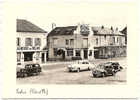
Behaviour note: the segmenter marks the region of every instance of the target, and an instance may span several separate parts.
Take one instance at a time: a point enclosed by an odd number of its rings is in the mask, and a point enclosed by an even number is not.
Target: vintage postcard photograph
[[[133,43],[137,41],[137,6],[136,2],[99,2],[85,1],[81,2],[79,1],[75,2],[58,1],[53,1],[41,2],[17,2],[11,3],[5,2],[3,3],[4,11],[5,12],[4,17],[5,21],[3,27],[3,41],[7,41],[3,45],[3,59],[4,57],[3,66],[4,71],[3,74],[3,80],[4,85],[3,94],[5,98],[14,98],[12,97],[21,98],[81,98],[79,97],[86,98],[112,98],[119,97],[125,98],[129,97],[134,98],[136,97],[135,90],[136,90],[135,85],[136,86],[135,72],[137,65],[136,59],[137,53],[137,49],[135,52],[133,48],[137,48]],[[127,93],[130,89],[134,94]],[[13,93],[9,94],[8,95],[8,91]],[[4,56],[5,53],[8,56]]]

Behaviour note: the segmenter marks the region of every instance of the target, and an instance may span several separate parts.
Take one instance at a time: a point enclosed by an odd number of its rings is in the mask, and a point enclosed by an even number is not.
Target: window
[[[96,45],[98,45],[98,38],[96,38]]]
[[[17,38],[17,46],[20,46],[20,38]]]
[[[25,46],[32,46],[32,38],[26,38],[25,41]]]
[[[73,56],[73,49],[67,49],[67,56]]]
[[[20,61],[21,57],[21,53],[17,53],[17,61]]]
[[[57,38],[54,38],[53,41],[53,45],[57,45]]]
[[[41,39],[39,38],[35,38],[35,46],[41,46]]]
[[[55,48],[53,49],[54,53],[54,56],[57,56],[57,48]]]
[[[104,35],[105,41],[106,39],[106,35]]]
[[[69,45],[69,40],[68,39],[65,40],[66,42],[65,41],[66,45]]]
[[[74,45],[74,39],[70,39],[70,45]]]
[[[89,51],[89,56],[92,56],[92,50]]]
[[[76,50],[76,56],[80,56],[81,51],[80,50]]]
[[[87,48],[88,46],[88,40],[89,39],[85,38],[83,40],[83,47]]]
[[[113,42],[115,45],[115,37],[113,37]]]

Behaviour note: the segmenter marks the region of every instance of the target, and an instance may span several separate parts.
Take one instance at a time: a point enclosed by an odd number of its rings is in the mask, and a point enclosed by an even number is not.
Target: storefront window
[[[80,56],[81,52],[80,50],[76,50],[76,56]]]
[[[67,56],[73,56],[73,49],[68,49],[67,52]]]
[[[21,58],[21,53],[17,53],[17,61],[19,62]]]

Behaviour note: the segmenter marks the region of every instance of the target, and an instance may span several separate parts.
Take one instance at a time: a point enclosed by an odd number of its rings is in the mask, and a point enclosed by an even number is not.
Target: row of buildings
[[[77,26],[57,27],[53,28],[51,32],[48,33],[42,29],[37,26],[26,20],[17,19],[17,62],[21,63],[31,61],[41,63],[46,62],[49,60],[72,60],[73,57],[79,57],[82,59],[86,59],[90,60],[97,59],[102,59],[115,57],[126,56],[126,46],[127,42],[126,39],[127,27],[125,27],[121,32],[118,28],[114,29],[113,27],[108,28],[103,26],[96,27],[92,27],[88,25],[84,24],[78,24]]]

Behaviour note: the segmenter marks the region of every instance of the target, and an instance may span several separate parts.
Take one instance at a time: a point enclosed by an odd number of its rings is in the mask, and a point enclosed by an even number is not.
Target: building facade
[[[125,35],[121,33],[118,29],[119,28],[113,29],[113,27],[109,28],[105,28],[104,26],[100,27],[92,27],[92,29],[94,33],[94,57],[97,58],[108,58],[117,57],[126,56],[126,50]]]
[[[49,50],[48,51],[49,60],[55,60],[59,59],[66,60],[71,60],[73,56],[74,57],[80,57],[83,59],[87,59],[91,60],[101,58],[108,58],[115,57],[126,56],[126,51],[125,36],[117,29],[119,28],[113,29],[113,27],[109,28],[105,28],[104,26],[98,27],[91,27],[88,25],[81,24],[83,25],[78,24],[80,25],[75,26],[61,27],[57,27],[51,31],[48,35],[47,40]]]
[[[62,60],[60,59],[65,60],[71,60],[73,56],[74,57],[81,57],[83,59],[93,59],[94,56],[92,56],[94,50],[92,49],[94,49],[91,44],[92,40],[91,36],[90,36],[92,32],[91,28],[90,30],[86,25],[81,26],[83,25],[80,25],[76,26],[61,27],[57,27],[51,31],[48,35],[48,43],[47,41],[49,50],[48,52],[50,61],[51,60],[53,60],[57,59]],[[89,54],[90,52],[90,56]]]
[[[17,51],[16,49],[17,55],[17,63],[23,63],[30,62],[39,63],[43,63],[47,61],[48,55],[46,45],[46,38],[47,32],[43,30],[37,26],[26,20],[17,19],[17,32],[16,36],[17,40],[16,42],[17,44]]]

